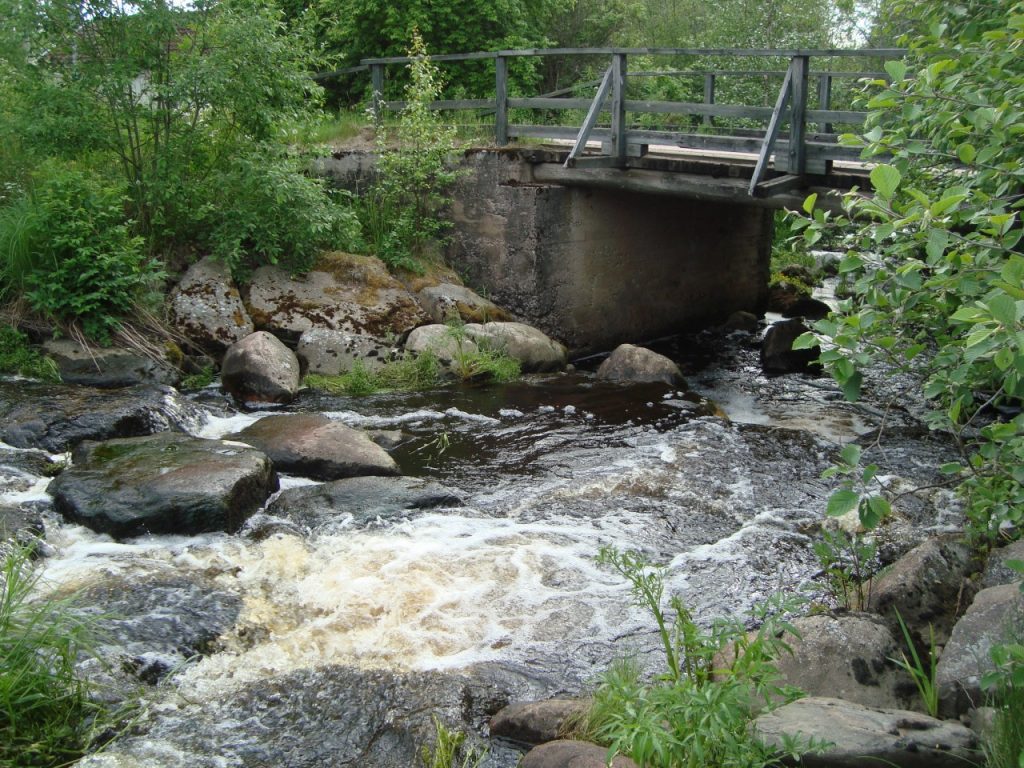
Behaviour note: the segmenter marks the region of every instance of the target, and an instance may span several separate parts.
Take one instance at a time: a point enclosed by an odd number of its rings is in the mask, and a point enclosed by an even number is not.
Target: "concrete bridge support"
[[[761,311],[766,301],[772,233],[772,211],[757,207],[663,195],[535,182],[530,161],[515,152],[480,151],[469,154],[453,202],[455,226],[448,259],[465,277],[469,285],[579,352],[608,349],[623,341],[637,342],[690,327],[721,322],[736,310]]]

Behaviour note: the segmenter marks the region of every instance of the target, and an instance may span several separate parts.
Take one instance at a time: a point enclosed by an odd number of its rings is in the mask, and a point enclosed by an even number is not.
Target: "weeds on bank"
[[[190,391],[203,389],[211,384],[214,380],[216,376],[215,368],[212,364],[208,364],[197,372],[186,376],[181,379],[180,389]]]
[[[669,597],[668,612],[663,608],[664,570],[651,565],[639,553],[603,548],[597,561],[614,569],[630,582],[636,604],[649,610],[657,624],[666,662],[667,672],[652,682],[643,680],[638,665],[629,659],[618,662],[605,674],[594,695],[593,703],[582,729],[586,736],[608,746],[610,755],[624,753],[648,768],[696,768],[700,766],[762,766],[776,763],[781,752],[798,755],[820,745],[790,742],[781,750],[761,744],[750,732],[750,723],[758,714],[803,695],[796,689],[782,685],[774,661],[790,649],[785,640],[797,632],[783,617],[803,602],[801,598],[775,597],[752,613],[760,628],[750,634],[738,619],[718,619],[707,631],[698,625],[678,596]]]
[[[0,766],[46,768],[68,764],[82,755],[110,723],[110,712],[90,698],[89,685],[76,674],[75,663],[82,655],[94,655],[95,627],[87,620],[75,614],[70,600],[34,599],[33,593],[40,576],[31,564],[31,547],[13,547],[0,561]]]
[[[310,374],[305,377],[304,384],[309,387],[326,391],[332,394],[358,397],[370,395],[380,391],[395,390],[414,391],[437,386],[441,378],[441,365],[436,355],[427,351],[419,354],[406,353],[403,357],[387,362],[380,369],[372,370],[361,361],[356,361],[350,370],[337,376]]]
[[[939,688],[936,677],[937,667],[937,652],[934,628],[929,624],[929,640],[927,664],[921,659],[910,632],[901,614],[896,610],[896,617],[909,653],[909,659],[906,651],[902,653],[900,659],[891,659],[909,675],[914,682],[926,711],[932,717],[938,717],[939,707]]]
[[[435,743],[433,747],[423,746],[420,753],[420,758],[423,768],[478,768],[483,762],[487,755],[487,749],[479,750],[474,747],[467,747],[465,743],[467,737],[465,733],[457,730],[449,730],[435,714],[433,720],[435,731]]]
[[[61,381],[58,369],[53,360],[45,356],[29,345],[27,336],[11,326],[0,326],[0,372],[16,374],[45,381],[56,382]]]
[[[995,714],[991,727],[983,734],[983,746],[988,768],[1024,768],[1024,627],[1020,619],[1007,628],[1008,640],[991,648],[991,656],[995,669],[982,677],[982,687],[988,692]],[[1024,561],[1010,560],[1007,564],[1024,577]],[[1024,580],[1020,588],[1024,596]]]
[[[521,366],[518,360],[511,357],[502,350],[492,347],[484,340],[468,338],[463,322],[457,318],[448,322],[448,336],[452,339],[454,346],[451,368],[456,377],[464,382],[487,381],[498,383],[507,383],[519,377],[521,373]]]

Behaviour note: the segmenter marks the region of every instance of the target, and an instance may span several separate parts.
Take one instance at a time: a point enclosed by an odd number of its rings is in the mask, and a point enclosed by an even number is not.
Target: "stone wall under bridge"
[[[454,192],[452,210],[454,225],[447,258],[471,287],[562,342],[576,354],[609,349],[622,342],[640,342],[684,329],[719,323],[736,310],[763,311],[767,299],[773,214],[768,208],[673,195],[538,182],[531,157],[546,154],[508,149],[467,151],[463,161],[464,169]],[[372,159],[359,152],[320,161],[318,171],[340,186],[359,189],[372,174]]]

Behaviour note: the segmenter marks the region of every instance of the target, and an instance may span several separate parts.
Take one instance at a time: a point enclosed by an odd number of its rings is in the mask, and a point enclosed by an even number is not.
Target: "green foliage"
[[[519,377],[521,373],[521,366],[518,360],[509,356],[501,349],[492,347],[483,339],[468,340],[462,321],[457,319],[449,322],[447,333],[453,342],[453,353],[451,369],[457,378],[465,382],[484,382],[507,383]]]
[[[56,365],[52,359],[44,356],[37,350],[29,346],[27,337],[15,328],[10,326],[0,325],[0,372],[17,374],[31,378],[54,382],[60,382],[60,375]]]
[[[431,388],[439,383],[441,376],[441,367],[436,355],[427,351],[416,355],[407,353],[398,359],[389,361],[376,370],[370,369],[361,361],[356,361],[350,370],[338,376],[311,374],[305,377],[304,384],[309,387],[326,391],[335,394],[357,397],[365,396],[384,390],[418,390]]]
[[[46,768],[68,764],[83,754],[94,737],[109,725],[107,712],[89,696],[89,686],[76,674],[75,665],[81,654],[92,655],[94,627],[74,614],[70,600],[41,599],[33,598],[40,577],[32,567],[30,547],[16,547],[5,554],[0,565],[0,766]]]
[[[236,279],[245,280],[254,268],[266,264],[278,264],[293,273],[305,273],[311,268],[318,253],[326,249],[358,250],[361,245],[359,223],[353,210],[347,203],[347,193],[339,191],[329,193],[321,180],[302,175],[302,159],[283,154],[275,154],[266,149],[250,154],[239,152],[224,167],[212,173],[204,189],[207,204],[203,209],[201,225],[206,225],[204,240],[209,251],[227,263]]]
[[[163,276],[155,262],[144,253],[142,238],[132,235],[130,222],[124,215],[126,197],[123,184],[106,182],[96,175],[69,165],[51,163],[43,166],[37,174],[29,202],[15,204],[26,225],[18,256],[7,261],[5,272],[11,291],[21,290],[30,307],[58,323],[79,325],[85,334],[98,341],[106,342],[119,325]]]
[[[467,737],[465,733],[457,730],[449,730],[435,714],[433,718],[435,733],[435,743],[433,747],[423,746],[420,752],[420,758],[423,768],[478,768],[487,757],[487,749],[479,750],[474,747],[467,747],[465,743]]]
[[[990,729],[983,736],[983,745],[988,768],[1022,768],[1024,764],[1024,628],[1019,620],[1007,628],[1009,637],[1007,641],[993,646],[991,653],[994,669],[982,677],[982,686],[989,694],[996,713]],[[1024,561],[1011,561],[1006,563],[1024,576]],[[1020,588],[1024,594],[1024,581]]]
[[[180,389],[188,391],[203,389],[214,382],[216,375],[213,364],[207,364],[200,371],[183,377],[180,384]]]
[[[898,622],[910,655],[909,659],[906,652],[901,652],[901,659],[891,659],[910,675],[914,682],[926,711],[932,717],[938,717],[939,705],[939,687],[936,680],[937,662],[937,650],[935,638],[934,627],[929,624],[929,645],[927,651],[927,665],[922,661],[909,630],[901,614],[897,609],[896,614]]]
[[[919,382],[920,393],[932,403],[931,425],[956,434],[963,451],[964,492],[973,535],[988,539],[1020,519],[1024,490],[1024,418],[999,420],[1004,408],[1012,415],[1024,396],[1024,262],[1020,210],[1024,203],[1024,144],[1020,140],[1024,118],[1024,3],[969,0],[952,5],[931,0],[921,3],[896,2],[893,12],[920,20],[920,34],[905,41],[911,46],[907,59],[885,64],[892,82],[873,82],[867,104],[871,112],[864,136],[845,139],[862,145],[867,159],[887,152],[890,157],[871,171],[874,195],[849,194],[839,217],[817,210],[802,225],[809,243],[836,226],[846,233],[850,249],[839,270],[851,279],[853,296],[844,302],[838,315],[814,325],[824,363],[849,396],[857,396],[861,368],[881,364]]]
[[[655,684],[644,682],[635,663],[623,660],[608,670],[596,692],[584,729],[587,736],[609,746],[609,754],[626,753],[640,765],[655,768],[711,766],[761,766],[775,763],[779,752],[758,742],[750,734],[749,723],[757,714],[800,695],[798,691],[778,684],[779,675],[773,662],[788,649],[785,639],[797,633],[784,617],[799,601],[777,597],[753,611],[760,628],[751,634],[738,619],[717,619],[709,630],[702,629],[676,595],[668,600],[672,618],[663,610],[664,574],[635,552],[620,552],[613,548],[603,548],[597,561],[610,566],[630,582],[636,603],[650,611],[658,626],[668,671]],[[809,745],[793,745],[793,751],[805,751]]]
[[[873,540],[859,531],[851,534],[841,529],[832,531],[824,529],[820,540],[813,543],[813,549],[822,568],[828,594],[840,605],[855,611],[866,610],[870,600],[873,581],[873,567],[878,549]]]
[[[41,236],[39,211],[33,199],[22,191],[18,196],[0,208],[0,302],[16,299],[27,290],[29,277],[37,266],[42,252],[36,247]]]
[[[407,53],[415,59],[409,64],[410,82],[406,90],[406,104],[395,127],[378,130],[378,179],[364,199],[361,209],[362,220],[371,251],[393,269],[403,268],[422,273],[421,260],[429,255],[429,248],[441,241],[451,223],[441,215],[449,200],[446,192],[457,176],[448,167],[449,156],[455,147],[455,130],[444,123],[428,105],[440,96],[442,85],[438,70],[429,60],[422,38],[414,31],[412,47]]]

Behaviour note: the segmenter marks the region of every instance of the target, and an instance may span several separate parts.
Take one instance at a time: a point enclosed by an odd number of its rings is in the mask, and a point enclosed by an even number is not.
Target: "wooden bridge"
[[[552,181],[574,182],[610,180],[617,170],[657,168],[731,179],[726,197],[741,195],[777,203],[794,189],[815,186],[833,188],[866,183],[858,149],[840,144],[840,133],[857,131],[867,115],[850,107],[864,80],[885,80],[884,60],[903,57],[904,49],[860,49],[782,50],[651,48],[558,48],[433,55],[429,60],[443,67],[493,63],[494,95],[433,102],[433,109],[474,112],[478,123],[493,116],[494,141],[500,148],[512,142],[559,142],[568,150],[556,155],[564,170],[547,174]],[[585,59],[591,71],[602,77],[530,97],[510,94],[509,66],[518,59]],[[405,101],[386,98],[395,88],[394,68],[407,66],[410,57],[365,58],[359,66],[317,77],[369,72],[374,114],[381,120],[386,110],[402,110]],[[689,97],[678,100],[643,99],[644,78],[666,84]],[[630,71],[629,61],[685,61],[686,66]],[[552,123],[551,114],[578,113],[573,124]],[[549,119],[514,122],[512,117],[537,115],[539,111]],[[835,175],[837,164],[842,167],[841,178]]]

